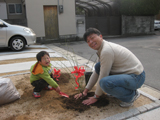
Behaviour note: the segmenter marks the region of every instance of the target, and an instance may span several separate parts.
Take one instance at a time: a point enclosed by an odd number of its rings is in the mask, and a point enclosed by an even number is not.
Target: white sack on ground
[[[4,78],[0,77],[0,105],[14,101],[15,101],[15,100],[20,98],[20,94],[19,93],[12,82],[9,78]]]

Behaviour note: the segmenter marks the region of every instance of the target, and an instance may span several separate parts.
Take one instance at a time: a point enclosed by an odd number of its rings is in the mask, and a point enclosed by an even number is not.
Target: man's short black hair
[[[50,57],[48,52],[44,51],[39,51],[41,52],[37,53],[36,57],[38,62],[42,60],[41,59],[44,55],[48,55]]]
[[[94,28],[88,28],[84,34],[83,37],[83,38],[87,43],[87,37],[92,34],[102,35],[101,34],[101,33],[98,29]]]

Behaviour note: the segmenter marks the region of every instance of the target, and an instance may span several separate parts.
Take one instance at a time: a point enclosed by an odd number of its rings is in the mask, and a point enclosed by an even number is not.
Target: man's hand
[[[85,105],[89,105],[94,103],[97,102],[98,99],[96,99],[93,97],[89,97],[88,99],[83,101],[82,103]]]
[[[60,88],[59,85],[56,89],[55,87],[55,91],[58,93],[60,93]]]
[[[76,100],[85,96],[87,96],[87,93],[83,92],[83,94],[81,93],[75,95],[74,97]]]
[[[77,99],[81,98],[85,96],[87,96],[87,94],[89,90],[86,88],[85,89],[83,92],[83,94],[81,93],[75,95],[74,98]]]

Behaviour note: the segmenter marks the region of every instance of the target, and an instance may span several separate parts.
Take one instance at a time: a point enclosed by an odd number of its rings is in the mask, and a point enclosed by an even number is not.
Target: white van
[[[16,25],[12,25],[0,19],[0,47],[8,47],[15,51],[20,51],[24,49],[26,45],[30,45],[35,43],[36,41],[36,35],[33,30],[27,27]]]
[[[158,20],[154,20],[154,29],[156,30],[160,29],[160,21]]]

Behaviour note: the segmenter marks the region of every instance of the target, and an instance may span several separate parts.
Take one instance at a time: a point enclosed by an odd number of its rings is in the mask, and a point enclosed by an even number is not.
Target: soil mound
[[[94,92],[90,92],[86,95],[88,96],[86,96],[81,99],[79,99],[75,100],[74,96],[75,94],[69,96],[71,97],[67,98],[64,98],[63,101],[64,104],[63,107],[68,109],[72,109],[80,112],[84,112],[84,111],[89,109],[91,106],[95,106],[99,108],[106,106],[110,103],[109,102],[107,99],[106,95],[102,95],[99,100],[95,103],[91,105],[85,105],[81,102],[84,100],[88,98],[88,97],[92,97],[94,94]]]

